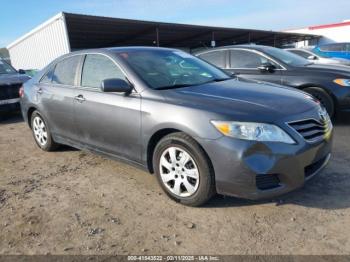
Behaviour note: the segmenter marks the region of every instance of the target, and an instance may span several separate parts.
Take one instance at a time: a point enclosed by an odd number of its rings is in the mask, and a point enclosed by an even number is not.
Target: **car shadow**
[[[335,126],[350,125],[350,112],[342,112],[338,114],[334,120],[333,123]]]
[[[72,152],[76,151],[80,151],[82,150],[66,145],[60,145],[56,150],[55,148],[55,152],[67,152],[71,151]]]

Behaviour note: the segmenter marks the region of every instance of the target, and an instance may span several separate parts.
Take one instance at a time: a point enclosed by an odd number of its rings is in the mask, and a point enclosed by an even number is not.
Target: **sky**
[[[0,47],[5,46],[56,14],[62,11],[67,12],[144,20],[217,26],[271,30],[281,30],[305,27],[315,25],[339,22],[350,19],[350,0],[339,0],[333,1],[325,0],[23,0],[0,0]]]

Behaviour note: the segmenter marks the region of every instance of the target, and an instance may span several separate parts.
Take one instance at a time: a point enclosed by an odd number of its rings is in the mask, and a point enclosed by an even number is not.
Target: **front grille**
[[[326,120],[321,120],[309,119],[287,123],[295,130],[306,140],[311,142],[315,142],[323,139],[326,135],[332,128],[332,124],[329,118],[324,119]]]
[[[306,166],[304,170],[305,174],[305,178],[307,178],[312,175],[316,172],[323,166],[327,159],[328,159],[329,155],[327,155],[327,156],[315,162],[308,166]]]
[[[258,174],[260,175],[256,175],[256,187],[261,190],[264,190],[276,188],[280,186],[280,181],[277,174]]]
[[[19,98],[19,90],[22,85],[21,83],[15,83],[17,84],[4,85],[0,85],[0,100],[4,100],[8,99]]]

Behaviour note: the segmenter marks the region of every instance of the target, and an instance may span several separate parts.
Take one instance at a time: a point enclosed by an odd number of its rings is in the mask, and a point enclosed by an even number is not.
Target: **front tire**
[[[320,88],[316,87],[310,87],[303,90],[304,91],[310,94],[320,101],[321,105],[326,109],[328,113],[331,118],[334,116],[335,112],[335,107],[334,102],[331,96],[325,91]]]
[[[31,127],[32,131],[35,141],[40,148],[45,151],[53,151],[58,148],[58,144],[54,142],[51,135],[50,130],[47,124],[44,119],[40,114],[38,111],[34,111],[31,116]]]
[[[211,167],[210,162],[204,151],[194,139],[183,133],[179,132],[170,134],[161,139],[154,150],[153,161],[153,167],[159,183],[166,194],[174,200],[188,206],[200,206],[209,200],[215,192],[214,179],[214,173]]]

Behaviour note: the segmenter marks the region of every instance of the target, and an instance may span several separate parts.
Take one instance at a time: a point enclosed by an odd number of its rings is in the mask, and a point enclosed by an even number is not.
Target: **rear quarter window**
[[[47,71],[41,78],[39,82],[42,83],[50,83],[52,82],[52,78],[53,72],[55,67],[53,66],[54,67],[50,67]]]

